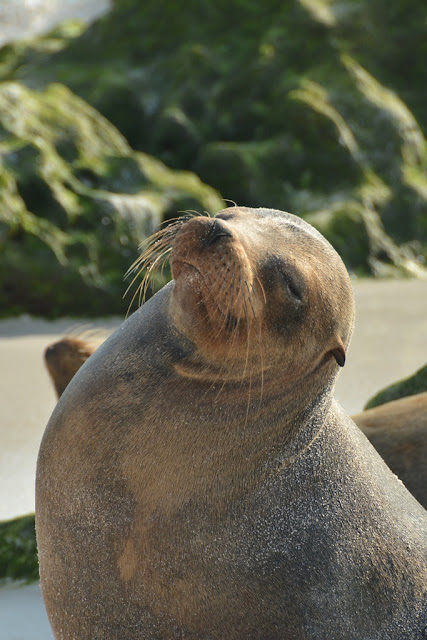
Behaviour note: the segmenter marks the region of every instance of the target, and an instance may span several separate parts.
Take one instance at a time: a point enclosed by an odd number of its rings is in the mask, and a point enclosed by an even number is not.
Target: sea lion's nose
[[[232,233],[222,223],[217,220],[212,220],[206,233],[202,240],[203,247],[209,247],[222,237],[232,237]]]

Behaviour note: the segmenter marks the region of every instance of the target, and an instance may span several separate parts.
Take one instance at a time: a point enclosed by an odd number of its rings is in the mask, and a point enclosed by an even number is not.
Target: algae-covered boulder
[[[427,69],[422,61],[427,52],[424,28],[426,9],[422,0],[397,0],[392,6],[382,0],[293,0],[258,3],[242,0],[232,4],[207,0],[177,5],[167,0],[148,0],[141,5],[132,0],[116,0],[111,12],[84,32],[57,31],[43,39],[3,56],[10,76],[38,88],[58,79],[98,109],[116,125],[133,147],[155,155],[171,167],[195,171],[204,181],[220,190],[223,197],[243,204],[273,206],[310,218],[333,243],[354,273],[426,275],[427,243],[426,113]]]
[[[392,384],[380,391],[368,401],[364,409],[369,409],[374,407],[400,398],[417,394],[427,392],[427,365],[417,371],[416,373],[409,377]]]
[[[50,84],[42,91],[34,91],[16,82],[0,83],[0,251],[2,268],[0,272],[0,309],[7,313],[25,312],[53,316],[61,313],[91,315],[126,311],[129,301],[122,298],[125,287],[122,276],[136,257],[138,244],[154,231],[161,222],[181,210],[198,208],[212,212],[221,208],[222,202],[214,190],[206,186],[193,174],[169,170],[159,161],[141,152],[134,152],[117,129],[84,101],[61,84]]]
[[[8,244],[24,251],[8,251],[7,302],[17,308],[44,313],[48,291],[40,292],[40,283],[59,294],[58,305],[47,312],[69,311],[66,300],[78,269],[81,312],[121,311],[117,271],[126,269],[133,258],[135,243],[128,227],[153,224],[186,208],[212,211],[220,199],[194,178],[180,186],[183,176],[161,167],[162,178],[152,183],[151,172],[162,166],[144,154],[150,154],[174,169],[193,171],[225,198],[244,205],[282,208],[307,218],[334,244],[353,274],[426,276],[427,244],[426,112],[427,92],[427,40],[424,35],[426,4],[420,0],[397,0],[392,6],[384,0],[268,0],[262,4],[244,0],[229,4],[222,0],[176,3],[165,0],[115,0],[111,12],[88,28],[72,23],[62,25],[44,37],[8,45],[0,50],[0,76],[5,88],[13,86],[45,105],[50,98],[49,125],[17,133],[17,120],[25,117],[27,100],[18,103],[16,119],[7,112],[10,98],[0,108],[3,169],[0,180],[10,211],[21,211],[18,225],[7,227]],[[18,270],[33,250],[38,256],[31,279]],[[82,143],[99,136],[103,143]],[[173,188],[166,176],[176,176]]]
[[[18,581],[32,582],[37,580],[39,575],[38,570],[37,552],[35,532],[35,521],[34,514],[13,519],[13,520],[0,522],[0,586],[8,581]]]

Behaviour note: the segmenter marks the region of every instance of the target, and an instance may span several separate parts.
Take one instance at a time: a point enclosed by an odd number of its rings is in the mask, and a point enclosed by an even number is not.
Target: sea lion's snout
[[[44,357],[46,361],[50,360],[54,357],[55,357],[56,350],[56,346],[57,345],[53,344],[47,347],[44,352]]]
[[[75,374],[94,351],[96,348],[80,338],[65,337],[60,340],[48,346],[44,352],[44,359],[49,374],[54,384],[58,397],[59,398]]]
[[[183,225],[177,234],[173,243],[170,258],[172,273],[175,280],[180,275],[183,264],[196,268],[200,272],[204,272],[204,264],[206,260],[211,261],[215,255],[218,260],[221,256],[225,263],[229,254],[229,248],[223,247],[219,241],[225,239],[233,239],[233,232],[221,221],[206,217],[198,217],[190,220]]]
[[[192,219],[185,223],[177,234],[172,248],[171,261],[179,251],[178,247],[183,239],[185,239],[186,247],[196,251],[210,248],[222,238],[233,238],[232,230],[226,226],[226,224],[219,220],[206,217],[198,217]]]
[[[247,338],[249,327],[260,314],[264,301],[261,291],[255,290],[256,273],[242,241],[241,232],[234,228],[232,223],[221,219],[205,217],[197,217],[185,222],[177,233],[173,243],[170,258],[172,274],[175,282],[174,297],[182,312],[181,316],[186,318],[185,324],[191,327],[191,334],[193,338],[196,324],[205,340],[216,341],[224,341],[231,333],[236,341],[239,332]]]
[[[57,359],[57,358],[68,354],[70,350],[68,339],[64,339],[51,344],[47,347],[44,352],[44,357],[46,362],[52,362]]]

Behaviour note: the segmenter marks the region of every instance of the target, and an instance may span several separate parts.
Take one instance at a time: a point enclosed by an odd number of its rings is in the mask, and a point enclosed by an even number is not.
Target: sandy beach
[[[112,329],[118,326],[120,319],[92,321],[62,319],[53,323],[29,317],[0,321],[0,398],[1,402],[0,437],[0,521],[34,511],[34,480],[37,452],[44,429],[56,401],[53,388],[43,365],[43,350],[48,344],[73,328],[90,326]],[[342,371],[336,387],[336,397],[349,414],[360,411],[365,403],[376,391],[400,378],[408,376],[427,362],[427,281],[356,281],[354,285],[356,301],[356,326],[346,365]],[[0,640],[51,640],[52,636],[43,607],[38,585],[0,589]]]

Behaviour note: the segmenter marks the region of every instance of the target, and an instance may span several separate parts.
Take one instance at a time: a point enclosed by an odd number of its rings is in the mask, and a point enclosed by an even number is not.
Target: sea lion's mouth
[[[171,266],[172,276],[174,280],[177,280],[180,276],[185,275],[193,276],[196,274],[200,277],[204,277],[201,271],[196,265],[186,260],[178,259],[171,259]]]

